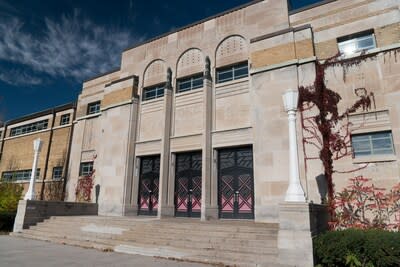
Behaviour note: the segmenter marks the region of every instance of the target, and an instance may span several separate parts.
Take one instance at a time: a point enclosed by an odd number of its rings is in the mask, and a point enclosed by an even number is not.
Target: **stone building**
[[[251,1],[250,3],[170,32],[123,51],[120,68],[85,81],[78,100],[68,172],[67,199],[74,202],[78,177],[86,175],[95,169],[94,183],[98,186],[99,213],[106,215],[147,215],[213,218],[254,219],[259,222],[278,222],[279,205],[284,199],[288,184],[288,136],[287,115],[283,108],[282,95],[286,90],[314,84],[316,63],[342,52],[339,60],[356,63],[345,65],[337,64],[327,68],[325,78],[328,87],[340,94],[339,111],[343,112],[363,95],[373,95],[373,104],[366,110],[358,109],[350,115],[351,125],[348,140],[352,140],[353,148],[348,155],[335,162],[334,181],[337,189],[346,185],[348,178],[360,174],[373,178],[375,183],[387,187],[399,181],[400,122],[399,115],[400,60],[398,53],[400,45],[400,23],[399,0],[347,0],[327,1],[299,10],[288,12],[287,0]],[[308,160],[319,156],[318,151],[313,145],[301,142],[307,135],[303,128],[304,117],[298,114],[297,131],[301,182],[308,202],[320,203],[326,191],[319,181],[323,170],[320,160]]]
[[[38,199],[53,200],[61,200],[63,196],[65,176],[67,172],[70,145],[72,138],[72,123],[75,117],[75,104],[71,103],[46,110],[18,118],[4,123],[0,128],[0,167],[1,181],[14,182],[19,183],[24,186],[24,192],[27,191],[32,170],[33,148],[33,140],[39,138],[43,141],[41,152],[39,156],[38,166],[36,179],[35,191]]]
[[[77,104],[69,104],[26,116],[0,125],[0,173],[3,181],[11,180],[27,185],[32,164],[32,141],[40,136],[44,142],[39,162],[37,186],[38,198],[46,199],[45,187],[51,181],[67,179],[65,200],[76,201],[75,192],[79,178],[88,175],[95,169],[94,182],[98,190],[92,190],[92,199],[98,199],[99,214],[125,216],[147,215],[212,218],[250,219],[260,222],[277,222],[279,218],[279,204],[284,200],[288,184],[288,136],[287,115],[283,108],[282,95],[286,90],[314,84],[316,63],[342,53],[337,62],[351,62],[347,64],[333,64],[325,70],[326,85],[340,95],[339,112],[343,112],[362,96],[371,96],[372,102],[367,110],[358,109],[349,116],[349,132],[345,139],[352,147],[348,154],[334,162],[336,190],[346,185],[349,178],[360,175],[372,178],[374,183],[387,188],[399,181],[400,124],[399,113],[400,60],[398,53],[400,46],[400,23],[399,0],[348,0],[326,1],[289,13],[286,0],[255,1],[173,31],[123,51],[120,68],[85,81]],[[307,202],[320,203],[326,194],[322,163],[317,159],[319,151],[311,143],[301,142],[310,135],[304,128],[307,116],[316,110],[297,115],[297,134],[301,182]]]

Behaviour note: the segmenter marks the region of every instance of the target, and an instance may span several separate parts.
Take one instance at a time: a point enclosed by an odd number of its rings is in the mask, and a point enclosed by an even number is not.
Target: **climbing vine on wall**
[[[328,67],[341,66],[346,72],[349,67],[360,64],[362,60],[367,60],[363,56],[352,60],[340,61],[340,54],[326,60],[322,63],[316,62],[316,77],[313,85],[299,87],[299,109],[301,113],[301,121],[303,132],[303,144],[315,147],[319,152],[318,157],[310,157],[305,154],[305,161],[315,159],[320,159],[323,165],[325,178],[327,183],[328,203],[330,214],[334,218],[334,185],[332,177],[334,172],[333,161],[347,156],[351,155],[350,123],[348,119],[349,115],[354,112],[361,109],[365,111],[369,110],[374,102],[374,97],[373,93],[368,93],[365,88],[360,88],[355,91],[359,99],[342,113],[339,113],[338,104],[342,99],[340,95],[336,92],[327,87],[325,76]],[[345,80],[345,73],[343,79]]]
[[[94,178],[95,170],[93,170],[89,175],[83,176],[79,178],[77,184],[75,192],[77,202],[91,202],[91,195],[94,184]]]
[[[95,170],[94,168],[91,173],[87,175],[78,178],[77,186],[76,187],[75,191],[76,201],[79,202],[91,202],[91,200],[92,190],[94,186]],[[93,165],[95,160],[97,156],[96,154],[93,158]]]

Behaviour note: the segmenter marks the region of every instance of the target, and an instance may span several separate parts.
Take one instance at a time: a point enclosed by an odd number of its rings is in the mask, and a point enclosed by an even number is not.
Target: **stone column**
[[[296,114],[298,102],[298,90],[289,90],[284,93],[283,98],[284,106],[285,110],[288,114],[289,144],[289,186],[286,193],[285,201],[294,202],[305,202],[304,192],[301,186],[299,176],[298,150],[297,140],[296,123]]]
[[[25,195],[24,200],[35,200],[35,187],[36,173],[38,162],[38,160],[42,145],[42,142],[40,138],[36,139],[35,139],[33,143],[34,154],[34,158],[32,168],[30,182],[29,187],[27,192]]]
[[[130,118],[129,122],[130,126],[130,131],[128,143],[127,168],[125,180],[125,184],[124,211],[124,215],[137,215],[138,209],[138,203],[137,203],[139,187],[139,176],[140,160],[135,158],[135,145],[137,133],[139,97],[136,94],[132,100]],[[135,87],[133,90],[137,90]]]
[[[170,145],[171,125],[173,88],[172,87],[172,72],[170,68],[168,68],[167,75],[167,80],[166,85],[164,91],[164,131],[162,137],[161,144],[160,169],[159,192],[159,198],[158,217],[169,217],[174,216],[174,206],[168,203],[172,203],[168,200],[171,198],[173,199],[173,195],[169,196],[168,192],[168,188],[170,185],[169,173],[170,159]]]
[[[284,93],[283,98],[285,111],[288,113],[289,133],[289,184],[285,198],[285,202],[279,205],[279,226],[278,239],[279,263],[286,265],[302,267],[313,266],[312,226],[310,220],[311,211],[310,206],[306,201],[304,192],[301,186],[299,176],[298,156],[296,126],[296,113],[298,102],[298,90],[289,90]]]
[[[212,171],[213,162],[211,133],[212,127],[212,82],[210,72],[210,62],[208,56],[206,59],[206,69],[204,74],[203,113],[203,125],[202,148],[202,188],[201,211],[201,220],[218,219],[217,194],[217,187]]]

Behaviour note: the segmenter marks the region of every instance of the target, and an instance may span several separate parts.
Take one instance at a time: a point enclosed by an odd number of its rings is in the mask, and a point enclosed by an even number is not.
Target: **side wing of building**
[[[14,182],[23,185],[24,189],[24,193],[27,191],[32,170],[33,156],[33,140],[40,138],[42,141],[42,147],[36,172],[36,183],[35,187],[36,199],[53,200],[63,200],[64,185],[68,164],[70,143],[72,138],[72,124],[75,114],[75,104],[71,103],[40,112],[25,116],[5,123],[0,129],[1,136],[0,147],[0,173],[2,182]]]

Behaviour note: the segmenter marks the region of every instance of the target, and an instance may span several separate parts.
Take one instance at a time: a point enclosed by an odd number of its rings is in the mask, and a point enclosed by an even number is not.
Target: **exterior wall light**
[[[35,183],[36,173],[38,162],[39,155],[42,147],[42,143],[43,143],[40,138],[36,139],[35,139],[33,143],[34,154],[34,158],[32,168],[30,181],[29,188],[26,194],[25,195],[24,200],[30,200],[35,199]]]

